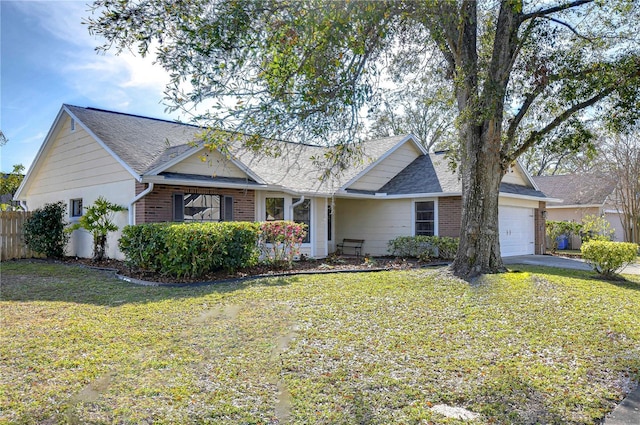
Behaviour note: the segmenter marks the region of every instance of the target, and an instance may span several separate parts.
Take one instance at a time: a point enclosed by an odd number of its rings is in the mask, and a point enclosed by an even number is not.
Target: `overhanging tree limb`
[[[526,14],[521,15],[521,20],[524,21],[535,18],[542,17],[555,13],[590,3],[592,3],[596,0],[577,0],[560,5],[540,10]]]
[[[609,87],[590,98],[574,105],[567,109],[548,124],[540,130],[534,131],[523,141],[519,147],[510,154],[506,154],[504,157],[504,161],[509,163],[514,161],[535,143],[560,125],[577,112],[589,107],[600,101],[615,91],[615,87]]]

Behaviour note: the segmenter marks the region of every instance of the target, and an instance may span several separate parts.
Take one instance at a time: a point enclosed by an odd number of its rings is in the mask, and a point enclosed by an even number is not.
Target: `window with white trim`
[[[434,201],[421,201],[419,202],[415,202],[415,235],[433,236],[435,233],[435,205]]]
[[[273,197],[269,197],[265,199],[265,209],[266,213],[265,216],[265,221],[271,221],[284,220],[284,198],[281,197],[277,198]]]
[[[302,242],[305,243],[310,243],[311,223],[311,216],[310,205],[311,203],[309,199],[305,199],[303,202],[293,208],[293,222],[299,223],[306,224],[306,235]],[[300,201],[300,198],[293,198],[292,203],[294,204]]]
[[[83,214],[83,202],[82,198],[77,198],[79,199],[71,199],[70,202],[70,206],[69,210],[71,218],[81,217]]]

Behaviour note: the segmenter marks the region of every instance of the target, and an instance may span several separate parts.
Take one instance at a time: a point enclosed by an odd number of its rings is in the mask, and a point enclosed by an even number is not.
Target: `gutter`
[[[154,187],[154,183],[152,181],[147,188],[143,191],[137,195],[129,202],[128,215],[128,221],[129,225],[133,225],[135,224],[134,215],[134,204],[147,195],[152,191]]]

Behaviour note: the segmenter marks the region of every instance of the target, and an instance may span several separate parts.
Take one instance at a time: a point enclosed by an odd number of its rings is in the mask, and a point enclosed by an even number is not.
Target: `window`
[[[265,203],[266,215],[265,220],[268,221],[284,220],[284,198],[266,198]]]
[[[81,217],[83,214],[83,201],[80,197],[80,199],[74,199],[70,200],[70,213],[71,217]]]
[[[74,119],[72,117],[70,124],[70,132],[74,132],[76,128],[76,124]]]
[[[310,234],[311,230],[310,223],[310,200],[306,198],[303,202],[293,208],[293,221],[297,223],[301,223],[306,224],[307,228],[305,229],[307,230],[305,238],[303,239],[303,243],[310,243]],[[292,203],[294,204],[300,201],[300,198],[293,198]]]
[[[415,234],[418,235],[433,236],[435,232],[434,201],[415,202]]]
[[[221,205],[221,196],[217,195],[203,194],[176,194],[174,197],[174,221],[194,222],[215,221],[221,221],[222,216]]]

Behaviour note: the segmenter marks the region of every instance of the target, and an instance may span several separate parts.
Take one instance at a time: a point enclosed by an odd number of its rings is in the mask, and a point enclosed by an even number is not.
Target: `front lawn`
[[[135,286],[109,277],[105,273],[58,264],[9,262],[2,264],[0,310],[0,423],[212,423],[389,424],[393,423],[566,424],[596,424],[640,378],[640,277],[628,276],[632,283],[609,282],[593,279],[591,273],[540,268],[520,268],[521,272],[486,277],[473,285],[448,276],[440,269],[272,278],[243,283],[177,288]],[[480,415],[473,421],[447,418],[432,408],[441,405],[464,408]]]

